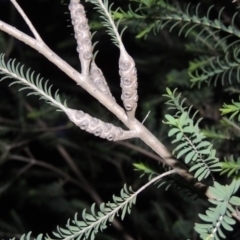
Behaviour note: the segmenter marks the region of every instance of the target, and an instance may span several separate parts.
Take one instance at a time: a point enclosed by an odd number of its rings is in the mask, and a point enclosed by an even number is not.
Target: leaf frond
[[[58,90],[53,95],[51,90],[52,86],[52,85],[48,86],[48,80],[44,82],[43,83],[43,78],[40,78],[40,73],[36,76],[35,72],[30,70],[29,68],[25,74],[24,71],[24,65],[20,65],[20,63],[16,64],[15,62],[16,60],[11,59],[6,63],[4,59],[4,54],[0,54],[0,74],[4,75],[0,80],[1,81],[8,79],[16,79],[8,85],[11,86],[15,84],[21,84],[25,86],[21,88],[20,87],[19,91],[25,90],[27,89],[32,91],[26,95],[28,96],[33,95],[39,96],[39,99],[43,99],[44,100],[49,104],[57,108],[62,111],[64,111],[68,108],[65,100],[62,104]]]
[[[224,103],[223,107],[221,108],[220,109],[222,115],[231,114],[229,120],[232,120],[236,115],[239,122],[240,120],[240,102],[236,102],[233,100],[232,99],[232,104],[228,104]]]
[[[228,177],[235,176],[239,176],[240,170],[240,158],[235,159],[233,155],[232,155],[228,158],[224,157],[224,162],[221,163],[221,166],[222,170],[220,174],[223,175],[223,174],[227,174]]]
[[[135,192],[131,188],[124,185],[120,192],[120,196],[113,195],[113,202],[101,203],[97,211],[95,203],[90,207],[90,213],[87,213],[86,209],[83,210],[82,215],[82,220],[78,220],[78,214],[76,213],[73,220],[68,220],[65,228],[57,227],[57,231],[52,234],[56,237],[53,239],[71,239],[84,240],[89,239],[94,240],[97,233],[107,228],[108,224],[112,222],[116,216],[122,215],[121,216],[122,221],[127,213],[130,214],[132,207],[136,202],[136,198],[138,194],[151,184],[168,175],[173,174],[177,171],[172,170],[159,175],[152,179]],[[25,233],[21,238],[21,240],[30,240],[31,231],[26,237]],[[37,236],[37,240],[42,240],[42,234]],[[54,240],[47,235],[44,240]]]
[[[215,182],[214,187],[210,187],[210,192],[215,198],[215,200],[209,200],[213,205],[206,210],[206,214],[199,214],[199,217],[206,223],[195,223],[195,229],[200,235],[200,239],[218,240],[221,238],[226,238],[225,234],[223,233],[222,229],[229,231],[233,231],[232,224],[233,226],[236,222],[232,217],[231,213],[235,211],[233,206],[240,206],[240,197],[233,196],[239,188],[240,184],[240,179],[237,180],[233,180],[231,184],[225,186],[218,184],[220,183]]]
[[[151,22],[146,26],[144,26],[140,33],[138,33],[137,37],[145,37],[151,30],[155,35],[164,28],[167,28],[170,32],[176,29],[179,36],[184,35],[185,38],[189,36],[194,37],[197,41],[201,39],[204,43],[208,44],[209,38],[215,41],[216,47],[220,44],[222,48],[225,52],[227,50],[225,45],[226,39],[230,36],[240,37],[240,31],[235,26],[235,20],[239,12],[234,13],[231,18],[231,24],[228,26],[224,25],[221,20],[224,13],[224,7],[219,10],[218,17],[215,19],[210,19],[210,15],[214,7],[213,5],[208,8],[207,13],[201,16],[201,4],[197,4],[197,6],[192,6],[192,4],[188,4],[184,11],[178,6],[171,5],[162,1],[136,1],[139,2],[139,6],[137,10],[133,11],[131,7],[129,7],[128,11],[124,11],[121,9],[114,14],[115,19],[120,19],[127,20],[131,19],[131,22],[135,21],[134,24],[137,24],[137,21],[140,22],[147,20]],[[218,36],[220,32],[224,32],[226,36],[222,37]]]
[[[88,0],[86,1],[90,2],[95,5],[94,9],[95,9],[99,12],[101,16],[100,17],[102,21],[103,27],[104,25],[107,29],[106,32],[110,35],[114,44],[119,47],[119,45],[121,45],[122,44],[121,37],[125,29],[125,27],[119,35],[118,27],[121,20],[121,18],[120,17],[117,23],[118,24],[115,24],[112,16],[116,14],[117,10],[115,12],[111,10],[113,5],[113,3],[109,5],[108,0]]]
[[[165,188],[166,191],[170,189],[170,188],[173,189],[179,193],[184,200],[191,201],[195,200],[198,197],[196,192],[194,188],[186,181],[185,181],[180,177],[176,175],[170,175],[164,179],[160,179],[154,183],[157,187],[158,188]],[[155,171],[151,168],[145,164],[141,162],[142,163],[137,163],[133,164],[135,168],[135,170],[141,173],[140,178],[146,175],[147,176],[149,181],[155,177],[160,175],[160,173]],[[169,167],[168,167],[164,165],[161,167],[161,171],[165,172],[169,171]]]
[[[186,164],[190,164],[191,168],[188,170],[191,172],[195,172],[194,177],[200,181],[210,175],[214,181],[214,178],[211,172],[221,171],[219,160],[215,156],[216,152],[213,148],[212,144],[206,140],[204,134],[200,130],[199,126],[200,119],[194,124],[194,118],[197,112],[196,111],[192,117],[190,117],[191,108],[184,107],[184,103],[185,99],[181,100],[181,94],[176,95],[176,88],[173,92],[167,87],[167,94],[163,95],[169,99],[166,104],[170,106],[169,109],[174,109],[176,113],[173,116],[166,113],[165,117],[167,121],[162,123],[168,124],[171,128],[168,134],[169,137],[176,137],[171,143],[178,143],[177,147],[173,150],[173,154],[176,154],[177,159],[185,155],[184,160]]]
[[[206,136],[204,137],[209,138],[215,140],[215,139],[218,140],[227,140],[231,139],[231,137],[226,131],[226,133],[214,128],[213,126],[212,128],[210,128],[202,129],[201,132]]]
[[[189,69],[189,75],[193,84],[198,84],[199,87],[203,82],[207,82],[208,84],[213,80],[215,86],[219,79],[221,80],[221,84],[224,85],[225,80],[227,79],[229,84],[233,84],[233,80],[235,82],[240,82],[240,56],[239,58],[240,51],[238,47],[236,47],[232,50],[231,54],[230,52],[226,52],[224,56],[222,56],[214,57],[206,59],[206,58],[202,61],[192,62]]]

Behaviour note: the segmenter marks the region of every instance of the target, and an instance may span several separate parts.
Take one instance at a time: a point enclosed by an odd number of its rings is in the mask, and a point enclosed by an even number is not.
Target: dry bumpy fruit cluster
[[[137,90],[137,73],[134,61],[133,60],[128,54],[125,50],[121,50],[121,52],[119,62],[119,73],[121,77],[121,83],[122,93],[121,98],[123,102],[125,108],[127,112],[131,113],[134,117],[138,99]]]
[[[80,4],[80,0],[70,0],[69,8],[71,15],[72,23],[74,27],[75,37],[78,45],[77,50],[78,51],[82,69],[82,74],[88,77],[100,91],[107,95],[116,101],[112,95],[101,70],[97,66],[92,58],[93,48],[91,40],[91,34],[89,30],[88,21],[86,17],[84,7]],[[110,141],[114,141],[137,137],[137,131],[126,131],[121,128],[92,117],[88,114],[81,111],[67,108],[69,109],[64,110],[68,116],[70,120],[82,129],[90,133]],[[134,116],[137,105],[138,96],[137,95],[137,81],[136,70],[134,62],[123,47],[120,51],[121,53],[119,63],[121,80],[122,94],[121,98],[122,98],[125,108],[129,116]]]
[[[92,59],[92,51],[93,51],[91,39],[91,34],[89,30],[88,20],[87,20],[85,12],[83,5],[81,5],[79,0],[71,0],[69,6],[70,13],[73,26],[74,27],[75,37],[77,41],[77,46],[78,44],[77,51],[78,51],[82,69],[82,74],[84,75],[88,75],[89,71],[89,66]]]
[[[81,111],[76,110],[68,109],[67,114],[70,120],[80,127],[80,129],[84,130],[99,137],[104,138],[110,141],[114,141],[121,140],[123,136],[124,138],[124,133],[128,132],[130,131],[125,131],[121,128],[113,125],[109,123],[106,123],[96,118],[91,117],[90,115],[80,110]]]
[[[91,63],[90,74],[90,78],[97,87],[105,94],[109,96],[115,101],[115,99],[112,95],[105,79],[102,72],[97,66],[93,60]]]

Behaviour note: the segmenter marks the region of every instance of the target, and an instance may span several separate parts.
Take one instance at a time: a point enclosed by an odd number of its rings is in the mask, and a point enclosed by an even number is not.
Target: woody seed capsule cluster
[[[109,96],[110,97],[115,101],[116,101],[114,97],[112,95],[106,81],[100,68],[98,68],[94,61],[91,62],[90,73],[90,78],[93,82],[104,94]]]
[[[121,50],[121,52],[119,62],[119,73],[121,77],[121,83],[120,85],[122,89],[122,93],[121,98],[123,102],[125,108],[128,114],[129,114],[133,117],[134,117],[137,105],[138,98],[137,91],[137,73],[134,61],[131,56],[129,56],[127,52],[125,50]]]
[[[69,108],[66,112],[70,120],[82,129],[90,133],[110,141],[114,141],[121,140],[129,138],[136,137],[136,135],[130,131],[126,131],[119,127],[114,126],[113,124],[107,123],[104,122],[96,118],[91,117],[90,115],[80,110],[81,111],[70,109]]]
[[[75,37],[77,41],[77,51],[78,51],[82,69],[82,74],[87,75],[88,75],[89,71],[89,67],[92,57],[92,51],[93,51],[91,39],[91,34],[89,30],[88,20],[86,16],[84,8],[82,4],[80,4],[80,0],[71,0],[69,6],[70,13],[73,26],[74,27]]]

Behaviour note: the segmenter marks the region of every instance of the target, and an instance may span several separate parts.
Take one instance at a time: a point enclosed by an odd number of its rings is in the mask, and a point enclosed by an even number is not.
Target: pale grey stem
[[[23,42],[31,47],[36,50],[43,55],[50,61],[55,64],[58,68],[66,74],[91,95],[97,99],[101,103],[110,111],[114,113],[120,120],[126,122],[128,118],[125,112],[122,107],[121,107],[114,101],[104,94],[99,89],[95,84],[90,81],[89,77],[83,75],[73,68],[65,61],[62,59],[55,53],[44,43],[40,41],[36,40],[8,24],[0,20],[0,30],[1,30],[9,34]]]
[[[89,78],[83,76],[57,55],[47,46],[43,42],[35,40],[27,35],[6,23],[0,20],[0,30],[5,32],[20,40],[39,52],[43,55],[53,63],[62,71],[66,74],[77,83],[91,95],[94,97],[110,111],[126,125],[130,130],[134,130],[138,132],[139,138],[143,141],[162,158],[163,158],[167,165],[175,169],[176,169],[177,173],[193,184],[201,193],[206,194],[210,199],[213,196],[207,190],[208,186],[196,181],[193,176],[189,173],[187,168],[177,160],[173,158],[169,151],[167,149],[157,138],[136,119],[130,121],[124,110],[115,102],[103,93],[91,82]]]
[[[31,22],[23,10],[17,2],[16,0],[10,0],[13,4],[26,23],[37,40],[41,41],[43,42],[42,38],[40,36]]]
[[[54,105],[59,107],[61,110],[65,112],[67,109],[64,105],[57,101],[51,96],[46,93],[43,89],[40,89],[34,84],[30,81],[27,81],[25,78],[21,77],[17,74],[11,72],[7,69],[0,66],[0,71],[1,73],[5,73],[7,75],[11,75],[13,78],[18,79],[26,85],[30,87],[32,88],[30,89],[34,89],[34,91],[38,92],[47,99],[51,102],[55,104]],[[3,55],[0,59],[2,58],[3,60]]]

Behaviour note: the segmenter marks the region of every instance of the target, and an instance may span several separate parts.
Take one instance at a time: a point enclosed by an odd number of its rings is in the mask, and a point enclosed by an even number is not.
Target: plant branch
[[[102,222],[106,222],[109,219],[114,216],[130,202],[134,200],[138,194],[148,187],[148,186],[162,178],[168,175],[176,173],[176,171],[175,170],[171,170],[169,171],[164,173],[154,178],[150,181],[144,185],[137,191],[132,194],[131,195],[131,196],[121,203],[116,206],[118,207],[113,208],[112,211],[109,212],[105,214],[100,218],[98,220],[94,221],[86,227],[85,227],[79,231],[75,232],[68,236],[62,239],[62,240],[66,240],[73,239],[79,236],[82,236],[82,234],[86,233],[91,229],[97,228]]]
[[[30,162],[22,168],[16,173],[12,179],[4,185],[0,187],[0,195],[10,187],[15,181],[29,169],[34,165],[32,164],[34,163]]]
[[[81,171],[75,163],[71,156],[63,145],[59,144],[57,144],[56,148],[71,169],[82,183],[81,183],[64,172],[60,170],[54,166],[47,163],[42,162],[35,159],[34,158],[34,163],[39,165],[40,166],[45,167],[60,174],[60,175],[68,177],[67,178],[67,179],[77,186],[86,191],[97,204],[100,204],[102,201],[101,197],[98,193],[93,187],[86,179]],[[134,240],[125,230],[121,224],[117,219],[115,219],[112,224],[120,233],[121,231],[123,235],[125,239],[126,240]],[[48,129],[47,124],[43,121],[37,118],[37,122],[40,127]],[[27,103],[25,103],[25,107],[28,111],[32,112],[33,110],[31,106]]]
[[[85,77],[72,67],[65,61],[62,59],[55,53],[43,42],[35,39],[29,36],[10,25],[0,20],[0,30],[1,30],[30,46],[32,48],[36,50],[44,56],[61,70],[91,95],[95,98],[123,122],[127,123],[128,118],[123,109],[113,100],[106,95],[101,92],[95,84],[90,81],[88,77]]]
[[[36,39],[43,42],[42,38],[40,36],[31,22],[23,10],[20,6],[16,1],[17,0],[10,0],[14,6],[20,14],[32,32]]]
[[[125,124],[130,130],[134,130],[138,132],[138,137],[143,141],[159,155],[166,163],[166,164],[175,169],[177,173],[193,184],[201,193],[205,194],[209,197],[211,197],[207,190],[208,186],[196,181],[196,179],[189,173],[187,168],[181,163],[178,160],[174,159],[170,153],[164,145],[142,124],[136,119],[129,121],[129,119],[122,107],[121,107],[108,96],[107,96],[99,90],[97,86],[89,80],[89,77],[83,76],[55,53],[43,42],[39,40],[36,40],[8,24],[0,20],[0,30],[5,32],[19,40],[25,43],[46,57],[50,61],[55,64],[58,68],[66,74],[91,95],[95,98]]]
[[[26,170],[30,167],[34,166],[39,166],[52,171],[61,176],[67,181],[68,181],[79,187],[85,191],[89,193],[89,194],[97,204],[100,204],[102,201],[100,197],[97,192],[93,189],[85,179],[83,176],[81,177],[83,181],[84,184],[82,184],[78,181],[67,174],[63,171],[52,165],[51,164],[40,161],[33,158],[29,158],[21,156],[15,155],[14,154],[9,156],[9,159],[25,162],[29,163],[29,164],[19,171],[18,175],[14,179],[14,181]],[[116,220],[114,220],[112,224],[118,230],[122,232],[126,240],[133,240],[133,239],[129,234],[125,232],[121,224]],[[9,183],[12,184],[13,182]],[[10,185],[6,186],[9,187],[9,186]]]
[[[142,154],[162,163],[165,164],[165,162],[162,158],[155,154],[147,150],[137,146],[129,142],[123,141],[118,141],[114,143],[118,144],[116,145],[121,145],[131,149],[137,152],[140,152]]]
[[[11,159],[17,161],[25,162],[31,164],[31,165],[40,166],[49,170],[56,173],[61,176],[66,180],[73,183],[75,185],[87,191],[87,188],[82,184],[78,181],[73,178],[72,177],[51,164],[40,161],[33,158],[25,157],[17,155],[11,154],[10,156],[9,154],[9,159]]]

